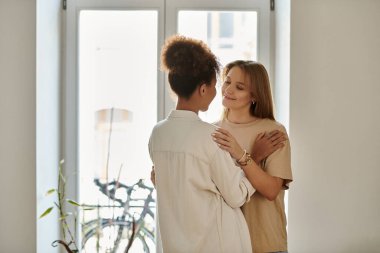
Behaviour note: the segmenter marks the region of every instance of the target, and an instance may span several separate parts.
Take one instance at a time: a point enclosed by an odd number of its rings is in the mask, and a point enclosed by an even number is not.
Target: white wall
[[[58,157],[58,126],[60,63],[59,53],[60,22],[58,13],[60,0],[0,0],[0,169],[1,173],[0,182],[0,252],[15,253],[54,252],[53,248],[49,247],[52,238],[56,239],[59,234],[56,219],[47,219],[46,223],[36,220],[44,207],[49,204],[43,196],[47,189],[53,187],[56,180],[56,169]]]
[[[372,0],[292,0],[291,9],[290,136],[292,143],[294,182],[289,194],[289,249],[290,253],[335,252],[379,252],[380,246],[380,118],[379,114],[380,102],[380,1]]]
[[[36,196],[35,192],[36,184],[36,106],[36,50],[36,1],[30,0],[0,0],[0,7],[0,169],[1,173],[0,180],[0,252],[34,252],[36,245]]]

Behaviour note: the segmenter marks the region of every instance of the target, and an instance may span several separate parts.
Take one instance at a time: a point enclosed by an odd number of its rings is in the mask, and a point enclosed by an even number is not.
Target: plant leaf
[[[81,206],[81,205],[73,200],[69,199],[67,199],[67,202],[75,206]]]
[[[46,192],[45,196],[47,196],[55,192],[57,190],[53,188],[51,189],[50,189]]]
[[[40,218],[42,218],[50,213],[54,207],[52,206],[48,208],[40,215],[39,219]]]
[[[68,212],[59,217],[59,220],[63,220],[70,216],[74,215],[73,214],[72,212]]]

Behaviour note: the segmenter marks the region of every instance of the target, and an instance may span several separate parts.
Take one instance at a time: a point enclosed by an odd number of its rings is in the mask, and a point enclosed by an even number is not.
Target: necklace
[[[226,120],[229,122],[236,124],[247,124],[252,123],[256,121],[257,121],[258,118],[254,117],[255,118],[250,117],[249,119],[245,120],[239,120],[231,121],[228,117],[227,115]]]

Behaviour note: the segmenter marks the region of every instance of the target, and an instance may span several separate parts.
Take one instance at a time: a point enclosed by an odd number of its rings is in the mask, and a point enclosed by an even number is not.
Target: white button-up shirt
[[[244,252],[251,253],[251,244],[248,229],[240,208],[250,197],[255,191],[240,168],[236,167],[228,152],[221,150],[213,140],[211,134],[215,131],[215,126],[202,121],[196,113],[189,111],[173,110],[167,119],[160,122],[153,129],[149,142],[149,152],[155,167],[156,175],[157,205],[158,220],[163,252],[168,253],[189,252],[187,253],[216,252],[234,253]]]

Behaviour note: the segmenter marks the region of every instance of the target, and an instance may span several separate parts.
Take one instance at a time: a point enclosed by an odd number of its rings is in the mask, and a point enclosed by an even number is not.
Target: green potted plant
[[[59,216],[59,220],[61,228],[61,232],[62,238],[56,240],[52,242],[52,246],[56,247],[60,245],[63,246],[67,253],[75,253],[79,252],[78,244],[76,239],[77,237],[76,230],[78,212],[65,212],[65,205],[66,203],[76,208],[81,208],[83,211],[95,209],[97,207],[89,207],[89,205],[84,204],[80,204],[75,201],[70,199],[66,199],[65,193],[66,181],[62,171],[63,160],[61,160],[59,165],[58,174],[58,187],[50,189],[47,191],[46,195],[50,195],[55,194],[56,198],[52,206],[48,207],[39,217],[40,219],[50,214],[53,210],[57,209]],[[133,240],[135,236],[135,232],[136,228],[134,220],[132,221],[131,234],[127,246],[123,252],[127,253],[132,245]],[[72,229],[76,232],[73,233],[70,224],[73,224],[74,229]]]

